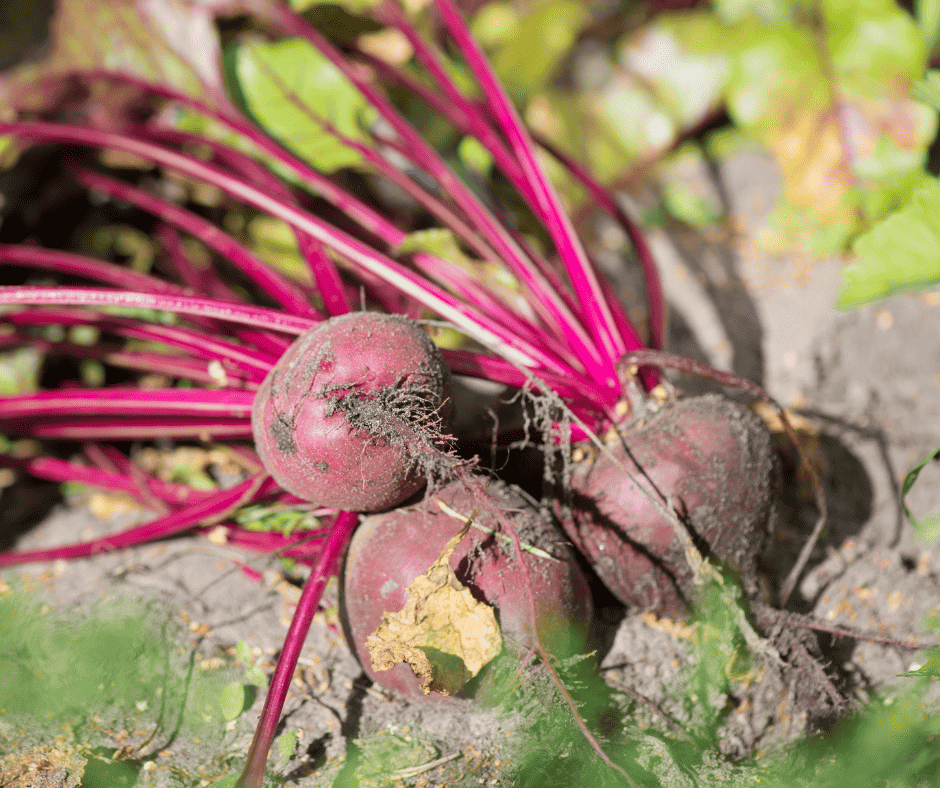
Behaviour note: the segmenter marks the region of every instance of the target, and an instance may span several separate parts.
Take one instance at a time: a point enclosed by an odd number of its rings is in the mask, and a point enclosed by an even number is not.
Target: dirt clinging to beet
[[[643,485],[662,505],[674,507],[699,549],[737,571],[748,593],[754,590],[757,557],[772,524],[779,472],[770,433],[761,420],[745,407],[715,394],[669,403],[637,425],[624,427],[607,435],[610,455],[582,446],[576,446],[562,522],[570,538],[591,563],[600,578],[623,604],[668,615],[683,615],[694,594],[693,575],[673,528],[639,486]]]
[[[501,482],[471,476],[434,491],[418,504],[365,518],[354,533],[341,577],[341,606],[347,638],[370,678],[414,700],[425,700],[411,667],[401,664],[386,671],[374,671],[365,644],[368,637],[382,623],[382,613],[400,611],[406,603],[406,588],[437,559],[445,545],[470,519],[473,523],[448,561],[452,570],[478,601],[495,608],[506,647],[526,653],[534,641],[528,599],[530,590],[536,611],[536,628],[543,645],[553,653],[573,647],[579,653],[585,649],[593,607],[588,584],[576,561],[570,544],[545,511],[540,511],[519,492]],[[522,565],[507,531],[507,524],[515,531],[524,546]]]
[[[444,478],[457,462],[449,452],[443,426],[451,413],[449,373],[438,348],[418,325],[404,317],[372,313],[352,313],[324,322],[294,342],[272,369],[256,395],[252,418],[256,447],[266,468],[286,490],[315,504],[353,511],[378,511],[397,504],[419,491],[426,481]]]

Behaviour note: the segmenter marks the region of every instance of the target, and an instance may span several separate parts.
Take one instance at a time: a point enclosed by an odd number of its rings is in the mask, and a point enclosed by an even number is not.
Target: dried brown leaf
[[[450,540],[434,564],[407,587],[407,602],[401,611],[384,613],[382,623],[366,642],[375,671],[389,670],[399,663],[409,664],[419,680],[425,693],[436,691],[445,695],[452,695],[458,691],[502,650],[502,636],[493,608],[475,599],[469,589],[460,582],[449,565],[449,561],[457,545],[470,529],[468,524]]]

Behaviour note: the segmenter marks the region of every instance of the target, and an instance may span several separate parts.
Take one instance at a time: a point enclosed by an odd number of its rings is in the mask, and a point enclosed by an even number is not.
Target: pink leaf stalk
[[[134,271],[126,267],[67,252],[26,245],[0,244],[0,264],[12,264],[61,272],[91,279],[123,289],[166,294],[186,294],[184,289],[173,285],[161,279]]]
[[[190,529],[195,526],[220,521],[241,507],[270,493],[273,485],[269,478],[262,474],[248,479],[232,488],[143,525],[110,536],[64,546],[31,551],[0,553],[0,567],[11,566],[27,563],[87,557],[169,537]]]
[[[89,414],[114,415],[127,414],[151,416],[217,416],[230,419],[249,418],[254,397],[254,392],[234,390],[164,389],[154,390],[110,387],[98,389],[66,389],[0,398],[0,420],[31,420],[43,417],[58,418],[62,416]]]
[[[318,320],[324,319],[312,306],[302,290],[272,269],[252,252],[219,228],[196,214],[160,198],[111,178],[88,171],[79,173],[79,180],[94,190],[123,200],[150,212],[159,218],[174,225],[201,241],[240,269],[284,308],[297,316]]]
[[[135,272],[121,266],[76,254],[26,245],[12,245],[0,244],[0,263],[20,265],[72,274],[115,286],[123,289],[165,294],[192,295],[186,289],[152,276]],[[195,320],[202,327],[217,333],[221,327],[218,322],[203,318]],[[264,349],[272,345],[269,335],[261,336],[258,332],[246,338],[250,341],[260,339],[259,346]],[[241,300],[229,289],[221,294],[221,300],[230,300],[236,303]],[[197,280],[191,283],[195,291],[215,297],[219,296],[200,287],[201,282]]]
[[[67,342],[54,342],[21,335],[14,335],[0,338],[0,349],[29,346],[47,355],[59,355],[68,358],[84,358],[97,360],[113,366],[135,371],[160,374],[190,381],[211,387],[218,384],[219,380],[209,372],[206,363],[188,359],[165,353],[124,350],[122,346],[110,345],[100,342],[93,345],[85,345]],[[255,390],[259,383],[248,380],[234,369],[228,368],[224,373],[227,381],[241,388]]]
[[[46,458],[22,461],[0,455],[0,461],[46,478],[75,481],[125,493],[162,514],[152,522],[108,537],[42,551],[0,554],[0,565],[85,556],[220,523],[242,505],[263,500],[292,501],[264,472],[249,445],[230,447],[259,472],[229,490],[207,492],[153,478],[106,442],[129,439],[250,440],[253,392],[295,336],[305,333],[326,316],[349,313],[362,292],[370,305],[423,318],[429,309],[478,343],[477,348],[444,352],[452,372],[558,395],[593,430],[609,425],[624,394],[616,370],[621,357],[645,345],[613,290],[584,249],[538,157],[537,144],[552,154],[629,233],[646,275],[652,346],[662,344],[664,313],[661,288],[643,235],[612,197],[578,165],[531,136],[451,0],[435,0],[444,28],[480,87],[484,100],[467,97],[449,75],[442,57],[391,0],[375,9],[379,20],[403,32],[440,95],[407,72],[373,59],[368,70],[364,52],[348,56],[285,4],[258,4],[257,13],[280,31],[309,40],[355,86],[384,122],[365,129],[372,143],[351,140],[282,85],[285,95],[342,143],[359,151],[371,172],[396,185],[453,234],[475,259],[468,267],[421,249],[404,252],[411,231],[301,160],[219,95],[212,103],[127,74],[98,69],[80,75],[81,79],[119,82],[204,115],[250,142],[251,153],[171,127],[170,113],[124,131],[49,122],[0,122],[0,131],[34,143],[59,143],[124,151],[195,181],[212,185],[240,203],[289,225],[313,276],[313,286],[279,273],[224,230],[189,210],[138,187],[96,172],[84,171],[77,176],[85,186],[148,212],[158,220],[155,234],[165,254],[164,264],[181,285],[84,257],[30,247],[0,246],[0,262],[63,272],[114,287],[0,287],[0,305],[18,306],[4,314],[13,329],[2,346],[32,345],[47,352],[73,353],[131,369],[143,368],[197,384],[200,388],[70,388],[0,399],[0,429],[46,437],[96,441],[83,447],[86,464]],[[313,564],[276,668],[238,788],[260,788],[271,743],[303,642],[327,582],[357,520],[356,514],[328,512],[332,525],[298,535],[260,534],[227,524],[223,535],[230,544],[292,556]],[[558,257],[538,251],[498,206],[488,207],[388,100],[374,75],[402,84],[462,133],[477,138],[544,228]],[[202,269],[188,256],[180,234],[196,238],[251,280],[279,309],[254,306],[214,268]],[[85,323],[107,335],[106,342],[85,348],[43,337],[42,326],[71,326]],[[308,190],[346,215],[341,228],[309,211],[310,198],[278,177],[285,167],[300,177]],[[497,289],[474,273],[473,263],[501,265],[519,285]],[[162,325],[159,318],[118,317],[110,312],[128,307],[174,313],[179,325]],[[160,344],[165,352],[114,345],[114,339]],[[398,167],[391,151],[401,154],[422,176]],[[654,372],[643,371],[647,387],[656,381]]]
[[[169,266],[183,282],[194,291],[218,300],[239,303],[243,301],[233,288],[229,286],[213,268],[199,269],[190,258],[176,229],[167,224],[160,224],[155,234],[167,251]],[[279,357],[290,343],[289,339],[272,332],[237,326],[234,329],[234,337],[269,355],[274,362]],[[202,328],[218,333],[223,330],[224,324],[204,318],[189,318]]]
[[[43,457],[32,459],[23,459],[0,453],[0,465],[26,471],[38,478],[60,482],[75,482],[129,495],[144,504],[138,483],[129,474],[89,467],[51,457]],[[175,505],[185,505],[209,497],[211,493],[195,490],[187,485],[175,484],[157,479],[148,479],[151,493],[157,494],[165,503]]]
[[[226,526],[224,532],[224,543],[259,553],[293,559],[309,564],[319,556],[322,550],[322,542],[333,526],[315,530],[305,531],[288,536],[278,533],[258,532],[235,526]],[[215,527],[199,529],[207,537]]]
[[[327,581],[334,573],[340,557],[358,520],[358,516],[352,513],[341,513],[336,520],[303,589],[272,678],[258,725],[248,752],[246,767],[235,784],[235,788],[253,788],[262,784],[265,766],[288,690],[305,640],[314,615],[319,605]]]
[[[593,199],[613,218],[625,229],[632,243],[643,271],[650,317],[650,336],[649,345],[651,349],[662,349],[665,337],[666,328],[665,301],[658,270],[648,242],[638,224],[606,189],[599,184],[586,169],[542,137],[534,137],[538,144],[559,161],[590,193]],[[619,300],[607,298],[616,317],[618,312],[623,313]],[[631,343],[630,350],[643,349],[644,343]]]
[[[353,264],[376,276],[449,320],[486,346],[520,364],[536,368],[542,367],[577,374],[568,362],[546,355],[537,345],[523,337],[508,334],[478,310],[458,300],[444,290],[360,241],[315,217],[280,201],[219,169],[182,154],[125,135],[51,123],[0,123],[0,133],[6,132],[37,140],[71,142],[99,147],[112,147],[136,154],[217,186],[231,195],[300,229],[341,254]],[[140,303],[134,303],[134,294],[126,293],[120,305],[148,307],[215,317],[224,317],[218,306],[177,299],[177,306],[153,306],[157,301],[139,294]],[[273,319],[265,322],[248,321],[253,308],[233,306],[231,319],[244,324],[286,330],[288,325],[298,325],[300,319],[282,316],[279,327]],[[2,293],[0,303],[29,303],[28,296]],[[93,296],[89,290],[82,304],[91,305],[104,296]],[[254,308],[256,316],[274,313]],[[46,298],[56,298],[50,293]]]
[[[36,437],[69,440],[94,440],[111,441],[134,440],[192,440],[196,441],[233,439],[250,440],[252,436],[250,422],[243,418],[174,418],[166,416],[147,418],[131,416],[124,416],[109,418],[98,416],[47,419],[34,425],[29,432]]]
[[[526,179],[533,191],[542,217],[565,264],[580,302],[588,310],[591,328],[596,334],[606,355],[604,382],[613,385],[616,378],[615,363],[627,349],[601,290],[596,272],[591,264],[555,190],[537,159],[534,146],[516,110],[495,75],[477,43],[470,34],[459,12],[450,0],[437,0],[436,5],[448,29],[467,61],[483,90],[484,95],[519,161]]]
[[[265,308],[226,303],[204,298],[88,288],[28,286],[1,286],[0,291],[0,304],[13,305],[54,305],[92,307],[125,307],[168,311],[186,315],[203,316],[243,325],[254,326],[299,336],[316,323],[308,319],[298,318]]]
[[[9,313],[6,318],[9,324],[22,327],[55,325],[68,326],[91,325],[104,332],[127,338],[165,345],[178,353],[181,361],[203,359],[204,363],[215,360],[221,362],[227,370],[234,370],[254,381],[260,381],[278,358],[218,338],[214,335],[178,326],[169,326],[103,314],[94,310],[76,309],[25,309],[20,311]]]
[[[585,328],[570,310],[564,299],[528,258],[512,237],[432,148],[373,85],[321,34],[301,17],[292,13],[285,7],[274,5],[267,10],[270,19],[287,32],[307,39],[347,77],[391,126],[406,146],[408,157],[436,180],[441,188],[454,199],[524,285],[535,297],[532,305],[545,311],[547,321],[559,330],[590,373],[605,381],[607,364],[600,358],[598,350]]]

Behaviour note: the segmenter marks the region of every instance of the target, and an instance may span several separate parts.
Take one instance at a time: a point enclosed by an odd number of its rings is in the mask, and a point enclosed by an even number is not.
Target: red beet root
[[[744,407],[719,396],[711,395],[668,404],[639,427],[625,430],[608,444],[612,454],[630,473],[626,473],[606,455],[581,447],[583,458],[575,462],[571,479],[572,511],[563,518],[564,529],[610,590],[623,604],[668,615],[682,615],[694,593],[692,572],[674,529],[631,478],[631,474],[647,477],[664,505],[668,496],[700,549],[736,570],[747,584],[754,578],[756,557],[768,532],[775,492],[776,460],[769,432],[760,418]]]
[[[347,636],[367,674],[379,684],[412,699],[442,698],[436,691],[425,696],[412,669],[404,663],[386,671],[374,671],[365,640],[381,625],[383,612],[395,612],[406,606],[406,587],[433,564],[447,544],[462,528],[466,521],[445,512],[437,501],[443,501],[450,509],[498,533],[490,534],[472,525],[448,561],[460,582],[469,587],[475,598],[495,608],[505,647],[525,654],[534,644],[527,585],[531,585],[539,637],[548,651],[558,654],[584,650],[593,608],[588,584],[565,537],[520,495],[500,482],[478,482],[453,482],[416,505],[365,518],[353,535],[342,576],[342,602]],[[524,565],[518,561],[512,540],[498,532],[501,518],[508,519],[524,545],[531,545],[551,555],[551,559],[524,550]]]
[[[438,348],[414,322],[400,316],[364,312],[328,319],[294,342],[264,380],[253,405],[252,424],[256,448],[267,470],[284,489],[317,505],[350,511],[379,511],[398,504],[420,490],[426,481],[420,467],[430,453],[434,428],[448,409],[449,375]]]

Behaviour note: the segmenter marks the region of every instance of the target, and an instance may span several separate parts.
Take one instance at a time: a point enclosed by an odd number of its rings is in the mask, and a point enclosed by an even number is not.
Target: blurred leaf
[[[715,735],[722,715],[721,704],[716,702],[717,698],[729,691],[733,683],[755,681],[759,672],[760,658],[750,654],[740,623],[743,611],[739,586],[729,575],[706,582],[698,591],[694,606],[693,639],[695,646],[687,692],[690,715],[695,727]]]
[[[905,290],[921,289],[940,282],[940,256],[937,252],[940,247],[940,183],[932,178],[918,190],[906,205],[858,237],[852,246],[856,259],[843,270],[842,284],[837,303],[839,308],[846,309]]]
[[[702,177],[702,173],[708,169],[701,148],[691,143],[683,146],[668,158],[657,170],[658,177],[664,181],[662,196],[664,205],[671,215],[693,226],[700,227],[712,226],[722,219],[723,208],[719,195],[708,191],[703,185],[710,182],[708,176]]]
[[[718,103],[730,73],[730,62],[723,52],[722,29],[705,15],[690,15],[654,22],[619,46],[619,59],[625,73],[634,79],[638,87],[644,87],[677,129],[688,128],[697,122]],[[703,53],[699,45],[710,37],[716,45],[714,52]]]
[[[248,109],[269,133],[318,169],[328,172],[361,163],[362,157],[359,152],[340,141],[323,124],[328,123],[351,140],[366,142],[369,137],[362,131],[370,111],[364,98],[334,65],[305,40],[290,39],[273,43],[254,42],[234,46],[230,53],[240,92]]]
[[[578,159],[586,162],[593,173],[604,183],[622,175],[627,167],[639,160],[655,160],[673,144],[678,134],[700,122],[720,104],[731,66],[731,59],[724,51],[724,29],[710,15],[694,12],[689,14],[661,16],[640,30],[627,35],[616,44],[617,60],[603,58],[592,67],[600,74],[597,85],[575,92],[546,92],[531,102],[526,117],[532,125]]]
[[[233,774],[224,777],[208,785],[207,788],[235,788],[237,782],[239,778],[239,775]]]
[[[922,677],[935,679],[940,678],[940,650],[933,648],[930,652],[926,663],[919,668],[899,675],[906,677]]]
[[[764,22],[779,22],[786,21],[791,15],[794,3],[790,0],[715,0],[714,6],[716,15],[719,20],[727,24],[733,24],[741,21],[748,17],[754,17]]]
[[[268,685],[268,679],[262,667],[257,664],[252,664],[246,668],[244,676],[246,683],[254,687],[265,689]]]
[[[394,771],[412,769],[438,757],[440,752],[432,743],[423,741],[412,736],[399,736],[385,731],[381,731],[366,737],[355,740],[357,755],[348,763],[353,773],[345,780],[338,780],[334,785],[342,786],[351,785],[366,787],[401,784],[401,778],[395,778]]]
[[[308,185],[294,170],[261,149],[245,136],[235,133],[227,126],[203,115],[179,107],[174,110],[173,114],[167,113],[165,118],[176,128],[231,147],[261,162],[286,182],[305,189]],[[229,211],[225,220],[227,224],[242,217],[234,211]],[[244,229],[242,224],[238,229]],[[230,232],[234,228],[228,227]]]
[[[114,725],[148,729],[174,719],[177,735],[216,735],[221,727],[218,699],[228,672],[192,670],[188,653],[178,647],[184,635],[165,613],[136,600],[103,597],[90,612],[54,610],[24,584],[0,583],[0,707],[5,717],[22,721],[48,732],[57,724],[77,719],[98,730]]]
[[[297,531],[316,529],[322,524],[319,519],[305,509],[280,505],[255,504],[242,507],[234,516],[237,523],[242,527],[248,530],[261,532],[282,533],[285,537]]]
[[[0,395],[6,396],[11,395],[32,393],[39,390],[39,374],[43,358],[39,352],[32,348],[27,347],[0,353]]]
[[[824,0],[812,6],[793,0],[720,0],[712,13],[693,10],[659,16],[618,43],[619,66],[611,61],[593,65],[599,85],[574,93],[539,93],[530,103],[525,117],[540,131],[584,162],[605,182],[621,177],[627,168],[662,156],[682,133],[694,127],[724,103],[737,128],[774,157],[785,180],[786,194],[769,235],[777,247],[797,241],[818,251],[839,251],[862,229],[905,201],[921,183],[927,148],[937,129],[936,113],[910,98],[911,87],[924,71],[928,50],[923,32],[894,0]],[[680,190],[666,197],[679,214],[698,210]],[[940,91],[928,75],[929,96],[940,106]]]
[[[915,83],[913,87],[912,94],[915,99],[924,102],[940,112],[940,70],[932,70],[927,71],[923,79]]]
[[[620,73],[597,97],[596,109],[611,139],[616,142],[630,160],[646,155],[651,151],[665,151],[677,133],[677,126],[669,112],[661,106],[654,96],[639,86],[636,80],[626,73]],[[616,163],[622,169],[624,159]]]
[[[258,215],[248,222],[247,230],[250,237],[252,250],[273,268],[283,274],[301,282],[312,283],[313,279],[309,266],[300,251],[295,233],[284,221],[265,215]]]
[[[108,225],[95,230],[89,243],[90,249],[96,256],[112,259],[112,255],[126,259],[126,265],[135,271],[142,273],[150,273],[157,253],[156,243],[152,237],[140,229],[127,225]]]
[[[293,755],[300,738],[300,729],[288,729],[275,740],[275,748],[278,753],[279,766],[282,767],[288,762]]]
[[[611,99],[599,93],[583,94],[576,96],[560,92],[550,92],[531,101],[524,118],[531,127],[580,160],[589,162],[592,173],[602,182],[608,182],[622,174],[627,163],[639,157],[639,147],[630,147],[629,139],[642,140],[642,129],[638,129],[640,114],[635,114],[632,106],[619,106],[614,96],[614,112],[610,113],[607,104]],[[631,122],[626,133],[608,114],[621,115]],[[645,106],[641,111],[648,112]]]
[[[236,646],[236,657],[238,661],[245,665],[253,664],[253,658],[249,647],[246,641],[240,640]]]
[[[106,379],[106,371],[104,365],[99,361],[92,359],[83,359],[80,363],[80,375],[83,383],[86,387],[95,388],[103,386]]]
[[[471,22],[471,31],[477,41],[481,46],[491,50],[499,46],[510,44],[512,40],[517,34],[520,18],[518,11],[508,2],[493,1],[483,5]]]
[[[443,259],[462,264],[470,262],[461,250],[456,237],[451,230],[444,228],[432,228],[413,232],[406,236],[396,249],[397,253],[404,254],[421,251],[425,251]]]
[[[779,253],[784,253],[796,247],[807,250],[818,257],[838,254],[844,250],[846,239],[852,235],[857,219],[851,215],[832,216],[825,222],[821,221],[811,208],[798,201],[787,192],[783,192],[774,206],[766,223],[758,229],[757,240],[760,247]]]
[[[504,86],[512,97],[519,102],[529,98],[547,83],[571,48],[580,30],[589,21],[590,16],[583,3],[577,3],[570,0],[554,0],[541,4],[537,9],[517,18],[511,29],[511,34],[503,36],[502,47],[491,55],[492,64]]]
[[[928,712],[924,705],[925,683],[919,683],[918,689],[868,706],[864,715],[860,715],[842,725],[829,756],[811,762],[819,766],[814,785],[827,788],[839,788],[850,785],[879,786],[894,785],[898,786],[935,785],[940,777],[940,751],[935,740],[940,731],[940,716]],[[818,752],[819,746],[808,746]]]
[[[24,65],[0,77],[0,102],[7,107],[32,110],[46,109],[64,97],[66,90],[35,90],[36,79],[69,74],[82,69],[105,68],[178,89],[213,103],[227,101],[221,73],[219,44],[214,22],[216,14],[247,8],[251,0],[91,0],[58,0],[51,24],[47,56],[41,61]],[[125,102],[133,101],[134,90],[95,85],[98,97],[109,91],[108,105],[118,113]]]
[[[474,137],[463,137],[458,145],[458,155],[462,163],[472,171],[481,176],[486,177],[492,171],[493,159],[492,154],[480,143]]]
[[[169,481],[180,482],[199,490],[208,491],[218,489],[218,484],[209,473],[212,463],[212,458],[207,451],[194,447],[181,447],[161,453],[161,476]]]
[[[874,207],[880,212],[907,197],[936,128],[936,115],[908,97],[912,82],[923,73],[927,51],[922,34],[907,14],[889,0],[826,0],[818,6],[819,18],[810,24],[795,25],[791,19],[771,24],[749,16],[727,30],[725,45],[735,56],[727,94],[729,114],[774,154],[786,181],[788,195],[823,232],[837,231],[828,242],[843,245]]]
[[[665,206],[673,216],[695,227],[705,227],[712,226],[721,219],[721,210],[716,210],[714,205],[699,194],[686,183],[678,182],[672,182],[665,185],[662,196]]]
[[[902,487],[902,502],[905,514],[920,536],[931,543],[940,537],[940,516],[932,515],[919,521],[910,511],[906,502],[907,495],[926,465],[940,457],[940,448],[937,448],[921,460],[905,477]]]
[[[929,51],[933,51],[937,44],[938,36],[940,32],[940,2],[936,0],[914,0],[914,6],[918,25],[925,39]]]
[[[14,137],[10,135],[0,135],[0,169],[7,169],[13,166],[16,162],[18,158],[19,147]],[[0,77],[0,91],[2,91],[2,77]]]
[[[245,688],[241,682],[234,681],[227,684],[222,690],[220,694],[220,705],[223,717],[227,721],[231,721],[238,718],[244,710],[246,697]]]
[[[89,346],[97,344],[100,340],[101,332],[98,327],[90,325],[76,325],[69,328],[67,334],[68,340],[74,343]]]

